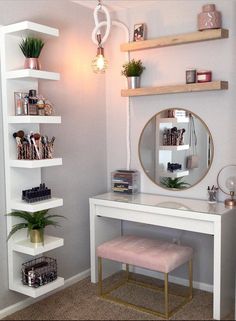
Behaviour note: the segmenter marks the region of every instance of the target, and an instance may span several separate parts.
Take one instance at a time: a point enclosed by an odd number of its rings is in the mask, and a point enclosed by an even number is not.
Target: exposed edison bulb
[[[106,68],[107,70],[108,64],[107,60],[104,56],[104,49],[102,47],[98,47],[97,51],[97,55],[96,56],[92,61],[92,68],[95,73],[105,73]]]
[[[226,179],[226,183],[225,184],[227,188],[228,188],[230,192],[235,192],[236,190],[236,178],[235,176],[231,176]]]

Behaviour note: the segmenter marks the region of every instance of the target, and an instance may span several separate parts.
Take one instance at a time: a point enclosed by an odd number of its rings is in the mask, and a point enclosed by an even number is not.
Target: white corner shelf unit
[[[20,129],[28,131],[40,132],[40,124],[61,124],[61,116],[15,116],[14,97],[14,92],[27,92],[31,89],[38,89],[38,81],[49,80],[55,81],[60,79],[59,73],[40,70],[22,69],[24,62],[24,57],[19,48],[19,43],[22,38],[30,35],[37,36],[49,42],[51,37],[58,37],[59,33],[58,29],[27,21],[22,21],[11,25],[0,27],[1,81],[2,110],[3,114],[4,147],[5,175],[6,213],[10,213],[14,210],[19,210],[33,212],[63,206],[63,199],[54,197],[50,199],[33,203],[27,203],[21,200],[21,196],[22,190],[38,186],[41,182],[41,168],[62,165],[62,159],[58,158],[38,160],[18,160],[16,153],[16,143],[12,135],[16,131]],[[44,244],[34,244],[29,241],[26,231],[21,230],[14,234],[8,242],[8,253],[9,287],[10,289],[35,298],[56,289],[64,284],[64,279],[60,276],[54,281],[37,288],[33,288],[22,284],[21,279],[21,264],[37,256],[57,248],[63,246],[64,242],[63,238],[46,235]],[[7,233],[9,233],[15,223],[20,222],[11,216],[7,216]]]

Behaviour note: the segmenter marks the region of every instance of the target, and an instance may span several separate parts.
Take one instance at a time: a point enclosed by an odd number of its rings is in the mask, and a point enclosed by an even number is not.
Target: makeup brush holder
[[[53,143],[48,143],[42,144],[40,141],[36,146],[36,147],[32,144],[30,144],[26,142],[25,142],[22,144],[17,145],[17,159],[20,160],[29,160],[48,159],[52,159],[53,157],[54,148]]]

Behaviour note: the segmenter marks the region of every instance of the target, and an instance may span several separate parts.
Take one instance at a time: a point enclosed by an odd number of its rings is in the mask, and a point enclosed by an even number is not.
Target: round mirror
[[[213,144],[212,137],[208,128],[204,122],[195,114],[185,109],[166,109],[153,116],[147,123],[142,131],[139,142],[139,158],[144,171],[149,178],[155,183],[163,188],[179,190],[190,188],[204,178],[210,168],[212,162],[214,149]]]

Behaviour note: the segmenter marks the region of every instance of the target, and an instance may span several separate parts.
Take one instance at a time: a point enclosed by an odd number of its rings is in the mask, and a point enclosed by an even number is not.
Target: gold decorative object
[[[224,193],[231,196],[230,197],[230,198],[225,199],[224,204],[225,202],[225,206],[230,207],[235,207],[236,205],[235,193],[236,191],[236,165],[227,165],[222,168],[219,172],[217,176],[217,183],[220,190]]]

